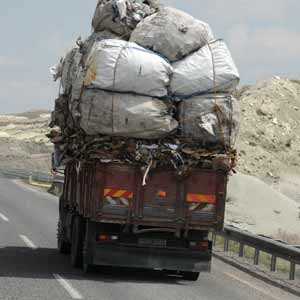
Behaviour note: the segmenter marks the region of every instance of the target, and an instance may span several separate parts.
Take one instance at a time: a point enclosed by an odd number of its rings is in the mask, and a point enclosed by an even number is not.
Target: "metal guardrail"
[[[247,231],[242,230],[232,226],[225,226],[223,232],[217,232],[213,233],[213,240],[214,246],[216,243],[216,239],[218,235],[224,237],[224,252],[229,252],[230,241],[233,241],[239,243],[239,257],[244,257],[245,245],[255,249],[254,258],[254,265],[258,265],[260,253],[263,252],[271,255],[271,260],[270,267],[271,273],[276,271],[277,258],[280,258],[289,262],[290,264],[289,280],[295,280],[296,265],[300,265],[300,248],[296,246],[292,246],[288,244],[265,236],[257,235],[251,233]]]
[[[50,184],[52,184],[53,180],[53,175],[48,173],[43,172],[33,171],[21,169],[7,168],[2,168],[4,169],[0,169],[0,174],[11,178],[24,179],[29,179],[40,182]]]

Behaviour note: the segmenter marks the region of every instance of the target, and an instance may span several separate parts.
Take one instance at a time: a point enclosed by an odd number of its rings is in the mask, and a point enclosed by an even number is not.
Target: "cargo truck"
[[[200,272],[209,272],[211,267],[212,249],[212,243],[209,239],[209,231],[214,230],[221,230],[224,222],[224,214],[228,172],[221,169],[211,169],[197,168],[186,171],[177,171],[173,169],[160,168],[150,171],[144,185],[145,173],[138,166],[110,163],[106,164],[102,163],[73,162],[66,165],[63,192],[59,202],[58,243],[58,248],[61,253],[70,253],[72,267],[83,267],[84,272],[89,272],[95,266],[113,266],[161,270],[182,276],[185,280],[197,281]]]

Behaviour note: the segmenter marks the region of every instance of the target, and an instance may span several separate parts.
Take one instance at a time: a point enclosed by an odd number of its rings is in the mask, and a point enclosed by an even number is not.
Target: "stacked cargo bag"
[[[199,166],[213,160],[218,156],[231,159],[239,126],[239,115],[238,102],[230,95],[239,83],[239,73],[224,40],[215,40],[209,25],[175,8],[160,6],[160,0],[99,0],[92,20],[93,32],[84,42],[79,41],[59,64],[50,70],[55,80],[61,77],[62,92],[56,103],[51,125],[61,129],[52,135],[54,143],[60,143],[68,160],[74,158],[97,159],[102,162],[115,161],[140,165],[148,170],[156,166],[169,166],[179,170],[183,166]]]
[[[240,116],[239,111],[239,106],[237,100],[229,94],[207,94],[207,95],[195,97],[181,101],[179,108],[179,118],[181,126],[181,133],[186,138],[190,138],[191,140],[200,142],[201,146],[207,149],[214,149],[220,147],[227,149],[233,148],[238,134]]]
[[[170,90],[173,97],[182,99],[183,98],[189,98],[193,96],[206,94],[208,93],[231,92],[236,88],[239,83],[240,78],[239,73],[228,48],[223,40],[216,40],[209,43],[197,51],[185,58],[173,64],[174,72],[171,79]]]
[[[213,35],[209,25],[204,22],[198,20],[188,14],[174,8],[168,7],[160,9],[157,13],[146,18],[137,25],[136,29],[132,32],[130,40],[131,41],[160,54],[172,62],[177,61],[204,46],[211,40],[213,39]]]
[[[78,121],[80,128],[88,135],[99,135],[122,136],[130,138],[159,139],[167,135],[177,128],[178,124],[171,114],[173,105],[168,105],[168,101],[156,99],[159,97],[166,97],[168,93],[168,88],[172,67],[167,61],[158,55],[135,44],[121,40],[105,40],[95,43],[87,58],[85,68],[80,71],[73,86],[71,106],[70,106],[74,119]]]
[[[172,67],[168,62],[158,55],[133,43],[120,40],[105,40],[95,44],[88,57],[86,65],[86,72],[83,84],[87,87],[92,87],[110,91],[122,92],[129,93],[127,92],[154,97],[163,97],[167,96],[170,77],[173,71]]]
[[[121,37],[109,31],[105,30],[104,31],[98,32],[93,32],[82,44],[80,50],[83,56],[82,58],[82,62],[84,66],[86,65],[86,61],[89,55],[95,44],[96,43],[104,40],[111,39],[115,39],[119,40],[122,39]]]
[[[172,106],[167,104],[168,102],[153,98],[131,94],[112,93],[94,89],[86,89],[83,93],[79,103],[80,117],[80,126],[87,135],[101,135],[118,136],[131,138],[148,139],[158,139],[168,135],[177,128],[178,124],[176,120],[172,118],[170,111]]]

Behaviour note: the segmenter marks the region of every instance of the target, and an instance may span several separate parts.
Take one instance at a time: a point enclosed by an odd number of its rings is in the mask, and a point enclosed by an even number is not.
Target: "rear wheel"
[[[64,226],[66,219],[67,212],[63,205],[64,197],[62,194],[59,199],[59,217],[57,233],[57,246],[60,253],[65,254],[69,254],[71,250],[71,244],[68,240],[66,234],[66,229]]]
[[[72,226],[72,230],[71,257],[71,265],[74,267],[80,267],[82,266],[83,254],[82,256],[83,250],[84,234],[82,217],[78,216],[76,216],[73,222]]]
[[[94,271],[94,266],[90,263],[89,246],[89,231],[90,223],[88,220],[85,227],[85,233],[83,247],[83,261],[82,268],[84,273],[90,273]]]
[[[69,254],[71,250],[71,244],[67,241],[66,240],[64,234],[63,228],[61,222],[61,220],[58,221],[57,238],[57,247],[60,253],[65,254]]]
[[[189,281],[197,281],[199,277],[200,273],[198,272],[182,272],[183,279]]]

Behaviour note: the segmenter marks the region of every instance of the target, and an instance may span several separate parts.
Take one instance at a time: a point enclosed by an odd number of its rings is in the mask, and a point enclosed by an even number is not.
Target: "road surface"
[[[187,282],[177,278],[166,277],[159,273],[153,272],[113,269],[101,269],[91,275],[84,275],[81,270],[71,268],[69,264],[69,257],[61,255],[56,251],[56,229],[58,214],[58,202],[57,198],[15,181],[0,178],[0,300],[9,300],[60,299],[129,300],[192,300],[196,299],[207,300],[248,300],[261,299],[265,300],[294,299],[298,298],[268,285],[216,260],[213,265],[213,270],[211,274],[202,274],[197,282]]]

